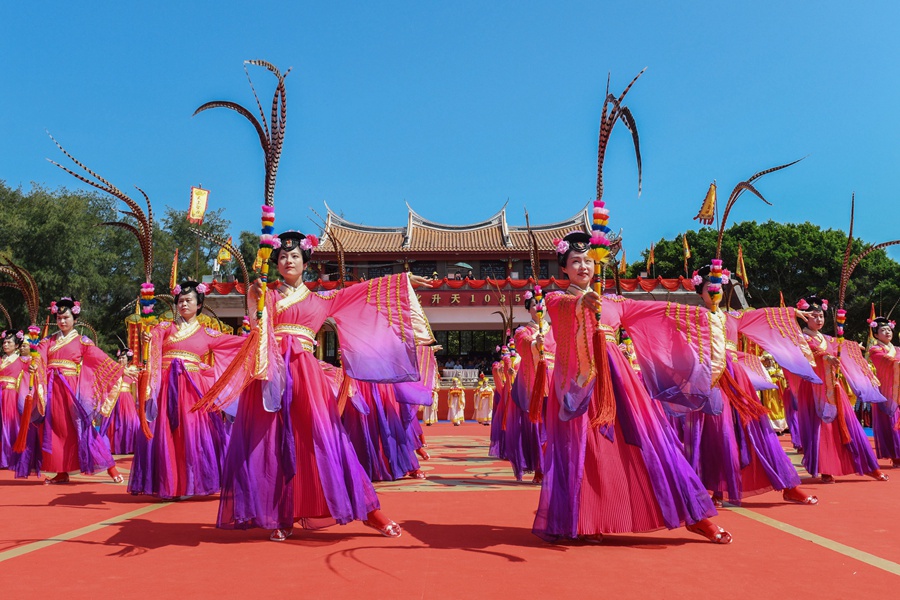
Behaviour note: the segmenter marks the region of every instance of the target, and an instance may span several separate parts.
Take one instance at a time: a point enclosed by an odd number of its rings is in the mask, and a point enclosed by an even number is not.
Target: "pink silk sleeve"
[[[81,373],[79,379],[79,399],[84,407],[93,411],[99,408],[108,397],[123,375],[124,367],[110,357],[96,346],[87,337],[81,339],[82,349]]]
[[[822,383],[813,368],[815,361],[807,343],[797,323],[793,307],[785,308],[766,308],[748,311],[728,317],[737,321],[738,331],[770,353],[778,364],[798,376],[814,383]]]
[[[777,389],[778,386],[774,383],[763,365],[759,357],[753,354],[738,351],[736,353],[737,362],[743,367],[744,371],[757,391],[766,390]]]
[[[331,302],[329,314],[337,324],[340,336],[344,368],[351,377],[358,380],[386,383],[418,381],[419,375],[416,344],[431,344],[434,339],[408,278],[405,273],[368,280],[365,285],[357,285],[342,289]]]
[[[607,324],[607,315],[618,320],[626,329],[634,344],[643,380],[653,398],[665,403],[670,412],[681,412],[703,408],[712,413],[721,412],[720,401],[712,388],[712,365],[709,321],[705,309],[698,306],[688,306],[666,302],[637,301],[618,298],[612,301],[604,297],[603,320]],[[616,311],[609,310],[611,305],[617,307]]]
[[[432,346],[418,346],[417,351],[419,377],[417,381],[394,384],[395,397],[399,403],[414,405],[431,406],[433,402],[433,396],[432,392],[437,370],[437,365]]]
[[[882,403],[888,401],[878,388],[878,382],[862,355],[858,344],[846,339],[841,348],[840,363],[841,370],[852,391],[860,401],[872,403]]]

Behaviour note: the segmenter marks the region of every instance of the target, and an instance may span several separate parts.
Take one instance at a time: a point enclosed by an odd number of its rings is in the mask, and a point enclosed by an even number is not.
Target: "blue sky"
[[[643,194],[638,198],[634,155],[627,130],[616,127],[607,153],[604,197],[612,212],[611,226],[623,229],[631,261],[653,241],[690,228],[709,183],[716,178],[723,194],[756,171],[809,155],[802,163],[758,181],[772,208],[747,195],[734,210],[732,220],[812,221],[825,227],[846,228],[851,192],[856,191],[858,235],[871,243],[894,238],[900,213],[896,175],[900,161],[900,55],[896,31],[900,10],[897,2],[487,2],[409,2],[300,2],[18,3],[5,11],[0,37],[5,60],[0,108],[0,178],[10,185],[80,186],[44,160],[61,156],[44,132],[48,129],[70,152],[124,190],[141,185],[160,213],[164,204],[186,209],[191,184],[211,189],[211,207],[224,207],[235,231],[258,229],[263,177],[262,154],[250,124],[234,113],[216,110],[191,118],[193,110],[207,100],[226,99],[254,105],[242,68],[243,59],[262,58],[293,71],[288,78],[288,128],[276,193],[277,229],[311,229],[308,206],[323,209],[323,201],[352,220],[374,225],[403,225],[407,202],[428,219],[456,224],[486,219],[509,200],[509,221],[523,223],[523,205],[538,224],[573,216],[595,193],[597,124],[608,71],[617,92],[643,67],[649,68],[627,97],[640,131],[644,168]],[[274,79],[264,69],[250,68],[264,105],[272,96]]]

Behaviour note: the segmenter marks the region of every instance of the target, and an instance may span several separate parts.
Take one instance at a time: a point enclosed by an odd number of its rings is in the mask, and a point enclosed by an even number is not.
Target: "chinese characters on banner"
[[[201,226],[203,221],[208,202],[209,191],[198,187],[191,187],[191,193],[190,204],[188,214],[188,221]]]
[[[474,291],[435,291],[433,292],[418,292],[417,297],[422,306],[441,306],[445,307],[460,306],[504,306],[511,300],[514,306],[522,305],[523,299],[522,293],[517,292],[501,293],[503,294]]]

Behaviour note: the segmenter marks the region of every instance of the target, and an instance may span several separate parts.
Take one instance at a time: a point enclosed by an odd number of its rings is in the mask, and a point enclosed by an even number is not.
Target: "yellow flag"
[[[684,259],[687,260],[691,258],[691,253],[689,244],[685,233],[682,237],[683,241]]]
[[[217,260],[218,264],[223,265],[231,261],[232,259],[232,255],[230,251],[224,246],[222,246],[219,251],[217,256]],[[232,237],[230,236],[228,240],[229,246],[232,242]]]
[[[711,183],[708,191],[700,210],[694,219],[705,225],[711,225],[715,217],[716,197],[716,183]]]
[[[749,285],[749,279],[747,274],[743,256],[742,246],[739,243],[739,248],[738,252],[736,274],[741,278],[744,289]]]
[[[626,253],[624,248],[623,247],[622,254],[622,255],[619,268],[619,274],[621,275],[625,275],[626,273],[627,266],[626,259]]]
[[[654,249],[654,245],[651,243],[646,265],[646,268],[649,275],[650,267],[655,264]]]
[[[871,322],[873,324],[876,317],[874,303],[871,303],[869,322],[870,326],[868,328],[868,340],[867,347],[872,345],[874,342],[874,330],[871,326]]]
[[[174,289],[178,282],[178,248],[176,248],[170,273],[169,290]]]
[[[188,214],[188,221],[198,225],[202,224],[205,213],[207,208],[209,191],[198,187],[191,187],[191,196]]]

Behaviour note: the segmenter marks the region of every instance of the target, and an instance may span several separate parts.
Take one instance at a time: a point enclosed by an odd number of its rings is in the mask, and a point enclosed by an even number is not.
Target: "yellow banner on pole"
[[[201,225],[207,208],[209,191],[201,188],[191,186],[191,193],[190,204],[188,214],[188,221],[195,224]]]

